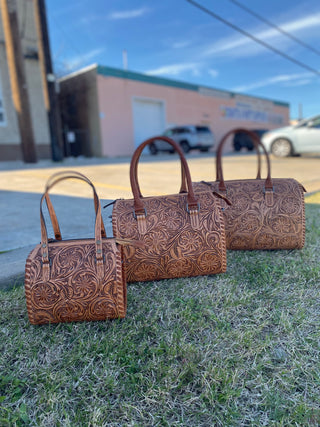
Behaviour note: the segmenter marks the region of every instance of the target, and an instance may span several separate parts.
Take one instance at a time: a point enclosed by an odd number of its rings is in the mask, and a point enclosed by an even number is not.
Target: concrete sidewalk
[[[40,204],[41,192],[34,193],[25,191],[24,185],[20,185],[21,191],[0,190],[0,210],[1,214],[0,231],[0,289],[6,289],[23,283],[25,262],[29,253],[40,241]],[[68,239],[83,237],[94,237],[94,209],[93,198],[87,198],[52,194],[51,199],[57,215],[63,238]],[[70,158],[61,163],[55,163],[49,160],[40,161],[36,164],[26,164],[20,161],[14,162],[0,162],[0,171],[27,171],[31,170],[48,169],[53,173],[57,170],[65,170],[76,167],[78,171],[80,167],[106,164],[110,163],[105,159]],[[113,208],[102,209],[102,214],[108,236],[113,236],[110,216]],[[54,237],[51,224],[45,203],[44,204],[44,211],[49,236]],[[128,159],[119,159],[118,163],[128,163]],[[111,200],[101,200],[102,207]],[[41,184],[42,192],[46,180],[43,179]],[[1,187],[10,187],[9,182]],[[117,159],[111,163],[117,163]],[[78,193],[82,191],[77,188]]]
[[[0,191],[0,207],[1,217],[0,232],[1,238],[0,251],[0,288],[9,288],[23,280],[25,260],[30,252],[40,241],[40,220],[39,207],[40,195],[36,194]],[[63,239],[68,239],[84,237],[94,237],[94,220],[95,220],[93,199],[67,196],[52,195],[51,199],[57,215]],[[108,215],[111,215],[112,208],[108,208],[102,210],[102,215],[108,237],[112,236],[111,220]],[[54,237],[48,213],[45,205],[45,215],[47,228],[49,237]],[[108,200],[101,200],[102,206],[110,201]]]
[[[25,261],[30,251],[40,240],[39,202],[46,180],[55,172],[63,170],[78,170],[90,178],[94,183],[103,205],[117,198],[133,198],[129,180],[129,158],[114,159],[70,158],[58,163],[47,160],[30,165],[19,162],[0,162],[0,210],[1,214],[0,231],[0,288],[11,287],[16,283],[23,281]],[[68,239],[72,238],[93,237],[94,223],[94,209],[90,186],[80,185],[73,180],[69,180],[53,189],[51,198],[59,220],[63,238]],[[180,182],[180,169],[178,156],[162,155],[160,156],[145,156],[139,167],[139,177],[142,191],[145,196],[152,195],[177,193]],[[272,158],[272,177],[287,177],[295,178],[304,185],[309,193],[320,191],[319,156],[281,159]],[[228,155],[223,160],[223,166],[226,179],[255,178],[257,163],[254,155],[240,155]],[[203,180],[213,181],[215,169],[213,152],[206,155],[187,155],[192,178],[195,182]],[[112,205],[107,209],[103,209],[102,214],[108,236],[112,236],[111,221]],[[53,237],[51,225],[46,214],[49,236]]]

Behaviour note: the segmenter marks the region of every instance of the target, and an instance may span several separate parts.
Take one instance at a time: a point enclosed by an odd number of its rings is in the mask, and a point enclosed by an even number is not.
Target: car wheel
[[[152,143],[149,147],[150,154],[152,155],[156,155],[158,152],[158,150],[155,144]]]
[[[190,149],[189,143],[187,141],[184,141],[180,142],[180,145],[184,153],[189,153]]]
[[[271,147],[271,151],[275,156],[280,157],[287,157],[291,155],[292,155],[292,147],[291,142],[287,139],[283,138],[279,138],[274,141]]]
[[[202,147],[201,149],[200,147],[200,152],[208,152],[209,151],[209,147]]]

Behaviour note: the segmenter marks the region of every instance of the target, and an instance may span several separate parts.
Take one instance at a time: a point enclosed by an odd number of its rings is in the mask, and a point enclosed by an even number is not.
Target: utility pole
[[[54,76],[51,58],[49,39],[46,16],[45,0],[33,0],[34,12],[38,38],[38,47],[40,64],[42,75],[42,82],[45,105],[47,112],[50,131],[52,158],[53,161],[61,161],[63,158],[63,148],[61,124],[61,120],[59,112],[59,106],[57,100],[55,76]]]
[[[123,51],[123,68],[126,72],[128,69],[128,56],[127,51],[125,48]]]
[[[37,156],[35,146],[31,117],[27,85],[24,67],[24,60],[22,52],[18,22],[16,0],[0,0],[1,9],[4,32],[6,50],[11,86],[13,101],[17,115],[20,134],[22,153],[24,162],[29,163],[33,163],[37,162]]]

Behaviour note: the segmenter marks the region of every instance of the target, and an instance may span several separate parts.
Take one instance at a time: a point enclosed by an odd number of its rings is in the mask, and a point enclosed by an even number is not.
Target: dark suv
[[[234,134],[233,142],[233,146],[235,151],[239,151],[243,148],[245,148],[251,152],[254,148],[254,144],[249,135],[243,132],[238,132]],[[259,136],[260,140],[262,136],[268,130],[262,129],[256,129],[254,130],[250,130],[255,133]]]
[[[186,125],[184,126],[179,126],[171,128],[166,130],[163,135],[168,137],[172,139],[181,146],[182,150],[187,154],[190,150],[197,149],[203,152],[207,152],[214,144],[214,136],[209,127],[202,125]],[[149,146],[150,154],[156,154],[160,151],[175,152],[172,148],[167,142],[160,140],[156,140]]]

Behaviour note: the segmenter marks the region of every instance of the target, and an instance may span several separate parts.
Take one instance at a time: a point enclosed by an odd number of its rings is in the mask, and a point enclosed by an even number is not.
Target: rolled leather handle
[[[259,144],[258,144],[256,139],[253,139],[252,141],[257,153],[257,159],[258,165],[256,179],[261,179],[261,154],[259,150]],[[216,181],[220,181],[220,171],[216,166]],[[218,151],[220,145],[222,141],[218,144],[217,150]],[[259,138],[259,142],[261,142],[260,137],[257,138]],[[247,133],[246,131],[245,133]]]
[[[271,177],[271,168],[269,156],[264,146],[257,135],[253,132],[243,128],[237,128],[227,132],[221,140],[218,146],[216,154],[216,171],[217,181],[219,181],[219,190],[225,192],[226,188],[223,175],[222,164],[222,150],[225,143],[229,136],[237,132],[242,132],[248,134],[252,139],[258,151],[258,147],[261,147],[266,158],[267,166],[267,176],[265,182],[265,189],[269,190],[273,190],[273,185]]]
[[[77,179],[81,180],[87,183],[92,187],[97,199],[97,205],[95,221],[95,228],[94,235],[95,239],[96,259],[96,265],[99,276],[103,275],[103,268],[104,260],[103,262],[102,241],[102,226],[103,222],[101,214],[101,208],[100,201],[98,197],[94,186],[88,178],[80,175],[82,174],[77,174],[73,176],[63,176],[62,172],[60,177],[55,178],[54,182],[50,182],[46,187],[46,191],[42,196],[40,202],[40,215],[41,237],[41,252],[42,256],[43,276],[44,280],[49,280],[50,274],[50,262],[48,248],[48,237],[47,230],[43,213],[43,201],[45,200],[49,190],[55,185],[59,182],[70,178]]]
[[[254,138],[253,143],[257,152],[258,163],[257,174],[256,179],[261,179],[261,155],[259,149],[259,145],[255,139]],[[182,177],[182,183],[180,191],[182,193],[187,191],[183,189],[187,188],[186,187],[186,180],[184,170],[182,165],[181,171]],[[221,168],[216,167],[216,181],[220,181]],[[222,141],[221,141],[219,145],[220,145]]]
[[[63,177],[68,178],[79,178],[85,181],[91,186],[93,190],[94,200],[95,212],[97,212],[98,203],[99,199],[94,186],[90,179],[81,173],[76,171],[68,170],[58,172],[50,176],[46,183],[45,190],[45,198],[49,214],[53,228],[54,233],[56,240],[62,240],[62,237],[59,224],[57,218],[54,208],[49,195],[48,190],[57,182]],[[102,227],[101,232],[102,237],[107,237],[103,221],[100,226]]]
[[[144,148],[149,145],[156,140],[161,140],[165,141],[173,147],[180,157],[182,174],[182,178],[180,191],[185,192],[187,190],[187,197],[189,209],[194,208],[198,209],[198,203],[193,191],[192,183],[189,168],[183,152],[180,147],[176,142],[169,138],[164,136],[157,136],[149,139],[140,144],[133,154],[132,159],[130,165],[130,179],[134,200],[134,208],[136,213],[140,211],[144,211],[143,198],[142,194],[141,194],[137,176],[137,169],[139,160],[141,155]],[[184,184],[183,178],[183,174],[185,174],[186,182],[186,187]]]

